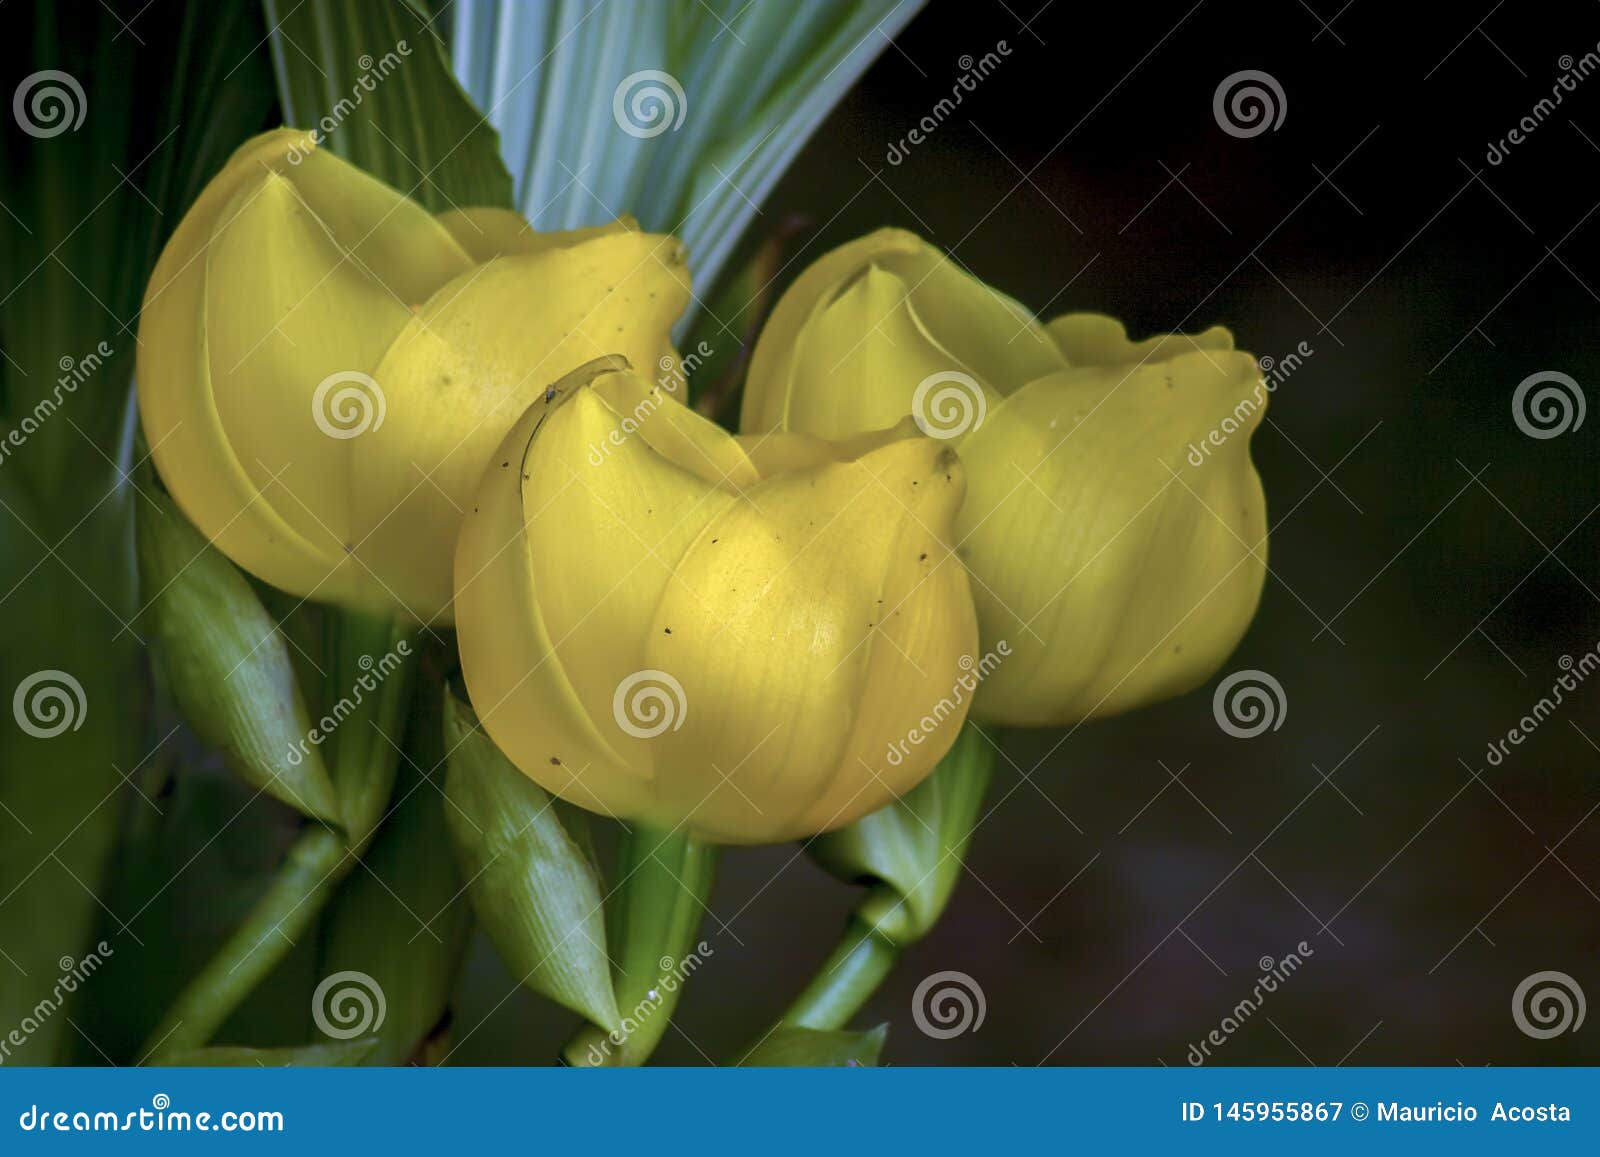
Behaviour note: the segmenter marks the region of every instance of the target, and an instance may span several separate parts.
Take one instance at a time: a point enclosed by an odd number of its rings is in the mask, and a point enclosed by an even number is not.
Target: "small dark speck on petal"
[[[509,460],[507,460],[502,462],[502,468],[509,468]]]
[[[919,554],[919,561],[925,561],[928,556],[926,552]]]
[[[551,765],[558,766],[561,764],[561,760],[555,756],[551,756],[550,761]]]
[[[672,634],[670,627],[666,627],[668,628],[664,628],[664,633],[668,635]]]

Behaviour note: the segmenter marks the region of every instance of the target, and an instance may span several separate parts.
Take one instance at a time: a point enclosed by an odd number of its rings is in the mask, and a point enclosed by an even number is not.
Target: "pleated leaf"
[[[454,77],[430,18],[410,0],[263,0],[271,35],[272,56],[286,125],[319,132],[321,144],[437,212],[460,206],[510,206],[511,180],[500,157],[496,128],[483,119]]]
[[[452,55],[457,74],[501,135],[505,160],[516,182],[516,205],[539,229],[557,229],[602,223],[631,211],[647,229],[677,233],[687,243],[697,286],[709,288],[763,199],[804,144],[879,52],[921,7],[921,0],[819,0],[804,4],[716,0],[459,0],[454,6]]]

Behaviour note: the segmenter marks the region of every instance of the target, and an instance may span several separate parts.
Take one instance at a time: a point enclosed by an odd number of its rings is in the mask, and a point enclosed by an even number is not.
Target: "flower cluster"
[[[670,334],[691,292],[682,246],[624,220],[599,228],[541,235],[508,210],[462,209],[437,216],[288,129],[249,141],[199,198],[162,255],[145,301],[138,380],[144,429],[164,481],[189,518],[230,558],[265,582],[304,597],[456,626],[464,679],[485,730],[525,775],[587,809],[739,844],[802,837],[846,825],[914,788],[948,752],[967,713],[1000,724],[1057,725],[1127,709],[1195,687],[1225,659],[1252,617],[1265,575],[1265,503],[1242,430],[1196,466],[1184,449],[1259,389],[1259,367],[1223,329],[1133,342],[1112,318],[1074,313],[1044,324],[916,236],[885,229],[818,259],[779,300],[753,352],[737,436],[701,416],[660,383],[680,377]],[[1003,646],[1006,659],[973,680],[970,657]],[[953,687],[967,687],[952,718],[927,723]]]

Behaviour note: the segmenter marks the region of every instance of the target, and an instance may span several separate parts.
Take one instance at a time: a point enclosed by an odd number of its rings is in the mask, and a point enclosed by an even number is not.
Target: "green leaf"
[[[7,445],[0,510],[0,600],[0,689],[9,696],[23,680],[44,671],[62,670],[78,682],[84,711],[76,726],[46,740],[24,733],[7,717],[0,731],[0,938],[12,958],[0,987],[0,1024],[15,1025],[47,994],[61,957],[76,957],[100,935],[123,946],[124,925],[100,902],[121,816],[152,803],[131,797],[123,779],[140,782],[172,737],[150,732],[136,611],[131,492],[122,478],[131,465],[128,399],[140,299],[162,234],[178,221],[190,195],[242,138],[262,127],[273,100],[259,11],[251,5],[158,5],[138,14],[38,1],[7,6],[7,39],[34,57],[15,73],[51,69],[72,75],[87,99],[81,123],[46,137],[8,130],[0,141],[0,436],[27,435],[24,445]],[[59,1057],[75,1041],[70,1010],[50,1018],[7,1058],[12,1063],[43,1063]]]
[[[394,1066],[411,1061],[445,1016],[471,931],[471,913],[453,857],[440,853],[450,839],[441,787],[420,769],[441,766],[440,698],[436,686],[422,688],[407,743],[407,758],[396,788],[397,803],[364,860],[365,868],[346,881],[325,917],[321,976],[353,971],[367,975],[385,996],[386,1014],[374,1027],[373,1047],[361,1063]]]
[[[147,605],[142,618],[174,701],[200,740],[219,750],[243,779],[305,815],[336,826],[341,821],[339,804],[318,748],[311,741],[311,724],[297,684],[285,640],[244,576],[191,525],[168,496],[147,482],[136,520],[141,591]]]
[[[343,610],[333,615],[327,683],[339,702],[329,715],[337,724],[327,742],[343,828],[339,831],[315,824],[306,827],[242,923],[186,987],[149,1036],[145,1050],[157,1064],[170,1054],[204,1046],[261,981],[273,971],[317,922],[342,880],[355,868],[385,816],[393,790],[403,733],[400,716],[409,699],[414,656],[414,628]]]
[[[349,1067],[366,1063],[379,1043],[378,1037],[366,1037],[349,1041],[282,1048],[259,1048],[224,1046],[207,1047],[171,1053],[155,1062],[158,1066],[187,1067]]]
[[[540,230],[604,223],[625,212],[635,213],[646,229],[677,233],[687,244],[695,281],[702,293],[717,283],[721,268],[771,188],[830,111],[921,6],[922,0],[809,0],[804,4],[731,0],[595,0],[591,3],[519,3],[457,0],[453,5],[453,64],[476,100],[501,133],[505,158],[516,179],[517,208]]]
[[[888,1035],[888,1024],[882,1024],[865,1031],[822,1030],[781,1025],[737,1062],[739,1067],[865,1067],[877,1065]]]
[[[611,982],[600,884],[587,853],[567,832],[550,796],[515,768],[482,730],[470,707],[447,692],[444,704],[444,737],[449,756],[445,816],[477,916],[513,978],[609,1032],[619,1027],[619,1017]]]
[[[511,206],[511,178],[500,158],[498,134],[475,108],[452,74],[430,18],[409,0],[263,0],[285,122],[295,128],[319,131],[321,144],[437,212],[456,206]]]

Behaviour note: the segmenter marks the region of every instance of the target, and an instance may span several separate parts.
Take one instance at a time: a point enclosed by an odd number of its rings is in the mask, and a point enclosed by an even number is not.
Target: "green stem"
[[[852,917],[844,935],[820,970],[782,1017],[782,1025],[818,1029],[841,1029],[849,1022],[893,969],[900,957],[901,949],[858,917]]]
[[[620,881],[608,902],[608,937],[614,958],[613,984],[622,1021],[619,1032],[610,1033],[590,1023],[578,1031],[563,1050],[563,1059],[570,1065],[583,1067],[643,1064],[667,1030],[684,983],[711,952],[696,941],[715,873],[717,848],[676,831],[665,832],[636,825],[619,840],[617,871]]]
[[[342,880],[354,868],[383,819],[395,780],[403,710],[409,702],[414,634],[394,622],[352,612],[330,612],[332,620],[327,706],[338,727],[327,735],[333,777],[343,819],[342,832],[313,822],[295,842],[266,890],[237,929],[193,980],[188,984],[148,1038],[143,1050],[145,1063],[160,1063],[175,1054],[205,1046],[240,1004],[314,924]]]
[[[848,827],[816,838],[808,847],[810,854],[839,879],[871,884],[852,914],[843,936],[817,974],[781,1018],[780,1025],[828,1030],[843,1029],[890,973],[904,949],[927,934],[942,915],[962,871],[968,847],[993,770],[996,748],[973,724],[967,724],[931,776],[897,801]]]

